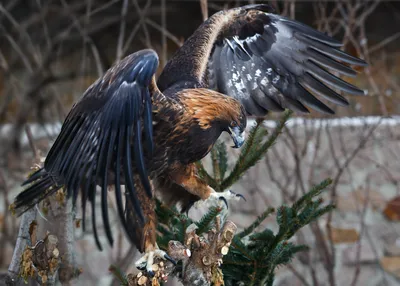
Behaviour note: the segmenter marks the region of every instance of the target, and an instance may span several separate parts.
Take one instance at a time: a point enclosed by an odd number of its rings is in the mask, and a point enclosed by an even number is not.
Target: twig
[[[311,286],[307,281],[304,276],[291,265],[289,265],[287,266],[296,277],[300,280],[303,285],[307,286]]]
[[[71,9],[69,5],[65,0],[61,0],[61,1],[63,5],[70,14],[70,16],[73,21],[73,23],[80,34],[87,42],[89,45],[92,51],[96,64],[98,75],[98,76],[102,76],[104,71],[104,69],[100,56],[99,52],[93,41],[86,31],[82,28],[79,20],[76,16]]]
[[[38,159],[38,152],[36,147],[34,143],[34,141],[31,130],[29,125],[27,125],[25,126],[25,130],[28,140],[29,144],[31,148],[35,159]]]
[[[142,10],[136,0],[134,0],[133,3],[134,6],[137,11],[137,15],[138,14],[140,18],[139,20],[135,25],[127,39],[123,49],[123,53],[126,53],[130,46],[135,36],[139,30],[140,27],[142,26],[147,14],[148,9],[150,8],[151,2],[150,0],[147,1],[145,6]]]
[[[363,233],[364,235],[366,221],[365,223],[365,218],[370,198],[370,188],[369,184],[367,185],[366,196],[364,202],[363,208],[361,214],[361,222],[360,235],[359,239],[357,243],[356,254],[356,267],[354,275],[351,284],[351,286],[356,286],[358,278],[359,278],[361,264],[360,257],[361,259],[362,244],[361,244]]]
[[[369,48],[368,50],[370,54],[384,47],[394,41],[400,38],[400,32],[398,32],[388,37],[380,42]]]
[[[126,22],[126,18],[128,7],[128,0],[124,0],[122,5],[121,14],[120,31],[117,44],[117,50],[116,61],[118,61],[122,58],[123,54],[123,45],[125,33]]]
[[[208,0],[200,0],[201,11],[203,20],[204,21],[208,19]]]
[[[152,20],[147,18],[145,21],[148,24],[154,28],[160,31],[161,32],[165,33],[165,35],[179,47],[182,46],[183,42],[180,40],[174,35],[167,30],[166,30],[161,26]]]

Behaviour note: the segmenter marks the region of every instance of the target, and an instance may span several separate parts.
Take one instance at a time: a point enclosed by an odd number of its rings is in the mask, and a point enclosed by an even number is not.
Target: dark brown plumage
[[[265,115],[269,110],[278,111],[288,108],[302,112],[308,112],[307,106],[322,112],[332,113],[331,109],[314,97],[314,93],[321,95],[336,104],[347,105],[346,99],[327,86],[354,94],[362,94],[360,90],[329,73],[325,68],[347,75],[356,75],[348,64],[365,65],[364,61],[350,56],[339,50],[340,44],[335,40],[300,23],[270,13],[267,5],[250,5],[219,12],[203,23],[169,61],[156,83],[154,75],[159,62],[155,51],[143,50],[128,56],[116,64],[91,86],[73,107],[65,120],[61,132],[46,158],[45,165],[24,183],[28,188],[16,197],[15,206],[18,212],[23,212],[64,186],[75,206],[79,193],[84,215],[87,201],[91,202],[93,227],[97,245],[102,248],[96,230],[96,198],[101,200],[102,218],[108,240],[112,245],[113,241],[107,207],[107,186],[113,186],[120,220],[132,242],[143,252],[150,253],[156,249],[155,237],[156,219],[153,196],[155,192],[160,192],[168,203],[181,203],[182,210],[186,210],[197,200],[215,198],[215,191],[198,177],[195,162],[205,157],[223,131],[230,132],[236,147],[240,147],[244,142],[243,134],[246,124],[246,115]],[[100,186],[102,191],[96,191],[96,186]],[[125,192],[120,188],[125,185]]]

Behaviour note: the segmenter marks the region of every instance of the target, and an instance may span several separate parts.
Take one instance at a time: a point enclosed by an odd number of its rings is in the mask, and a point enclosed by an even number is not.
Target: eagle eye
[[[238,16],[242,16],[246,15],[248,11],[245,9],[240,9],[239,12]]]

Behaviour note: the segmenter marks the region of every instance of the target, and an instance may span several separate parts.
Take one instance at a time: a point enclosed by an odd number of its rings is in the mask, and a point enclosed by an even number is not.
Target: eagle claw
[[[177,262],[166,253],[165,252],[164,258],[172,263],[176,266],[177,264]]]
[[[155,275],[153,268],[154,258],[157,257],[169,261],[175,265],[177,264],[175,260],[170,257],[166,252],[157,248],[153,251],[149,251],[144,254],[135,264],[136,268],[142,271],[146,271],[150,277],[154,277]]]
[[[247,201],[245,197],[241,194],[238,194],[230,190],[228,190],[228,191],[221,193],[225,195],[219,196],[219,199],[223,201],[225,204],[227,209],[229,208],[228,205],[228,199],[232,199],[239,200],[242,198],[245,201]]]
[[[228,206],[228,200],[238,200],[243,199],[246,201],[245,197],[241,194],[237,194],[234,192],[230,190],[222,192],[214,192],[210,194],[209,200],[213,200],[218,199],[218,201],[222,201],[226,206],[228,210],[229,207]]]
[[[235,195],[236,198],[240,199],[241,198],[245,201],[247,202],[246,198],[241,194],[238,194],[230,190],[229,191],[231,194]]]
[[[246,198],[241,194],[237,194],[234,192],[230,190],[222,192],[217,192],[213,190],[212,191],[207,199],[197,201],[194,205],[196,209],[204,205],[208,206],[208,207],[217,205],[218,207],[221,200],[225,205],[228,210],[228,200],[238,200],[242,199],[246,201]]]
[[[221,196],[218,198],[225,203],[223,204],[225,204],[227,209],[229,208],[228,205],[228,203],[225,197]]]

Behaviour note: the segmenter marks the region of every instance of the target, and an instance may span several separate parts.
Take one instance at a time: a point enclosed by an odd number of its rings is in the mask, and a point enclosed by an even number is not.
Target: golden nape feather
[[[177,95],[180,99],[182,104],[190,116],[190,121],[195,120],[197,124],[199,124],[202,129],[207,129],[212,127],[212,123],[218,121],[226,122],[233,121],[241,122],[245,119],[244,110],[240,102],[233,98],[212,90],[203,88],[198,88],[178,91]]]
[[[157,82],[154,75],[158,65],[158,56],[153,50],[142,50],[128,56],[114,65],[88,89],[70,111],[55,142],[47,156],[43,167],[29,178],[24,184],[29,186],[15,199],[15,208],[20,214],[63,187],[76,206],[79,197],[84,215],[88,201],[92,208],[93,229],[97,245],[102,248],[97,231],[96,199],[101,201],[101,215],[108,242],[113,245],[113,238],[108,211],[108,187],[113,186],[119,219],[131,242],[146,254],[137,265],[145,266],[150,273],[153,254],[169,259],[166,253],[157,249],[155,232],[157,223],[154,205],[154,192],[159,192],[169,203],[180,204],[182,210],[187,210],[197,200],[209,200],[218,199],[219,195],[199,177],[194,163],[206,156],[222,132],[228,132],[237,148],[243,144],[247,115],[263,116],[270,111],[281,111],[287,108],[302,113],[311,108],[324,113],[333,113],[332,109],[318,99],[316,94],[337,105],[348,105],[347,100],[336,91],[363,95],[363,91],[335,76],[332,72],[349,76],[357,74],[350,65],[365,66],[365,62],[340,50],[340,42],[301,23],[271,13],[268,5],[249,5],[216,13],[201,25],[168,62]]]

